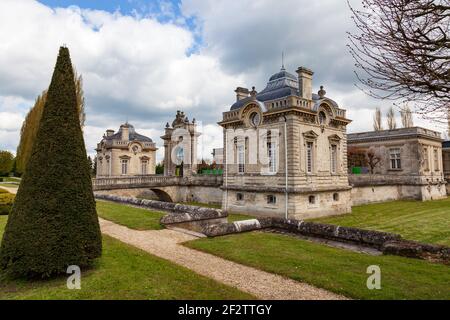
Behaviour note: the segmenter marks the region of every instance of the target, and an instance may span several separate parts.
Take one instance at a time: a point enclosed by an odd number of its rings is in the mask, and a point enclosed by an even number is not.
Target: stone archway
[[[168,202],[174,202],[171,196],[166,191],[159,189],[151,189],[151,191],[153,191],[157,197],[158,197],[159,201]]]

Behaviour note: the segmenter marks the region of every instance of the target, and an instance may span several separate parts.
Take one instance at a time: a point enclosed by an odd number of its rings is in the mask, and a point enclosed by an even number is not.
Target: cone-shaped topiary
[[[32,152],[7,223],[0,250],[0,267],[9,273],[20,276],[39,276],[46,277],[60,273],[64,273],[69,265],[88,266],[93,260],[101,255],[101,236],[92,188],[90,170],[88,162],[78,114],[73,71],[68,48],[61,47],[55,68]]]

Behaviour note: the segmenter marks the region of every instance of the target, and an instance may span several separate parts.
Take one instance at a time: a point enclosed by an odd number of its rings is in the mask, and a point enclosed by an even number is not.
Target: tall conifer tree
[[[78,113],[74,76],[68,48],[61,47],[50,86],[31,155],[6,226],[0,250],[0,267],[15,275],[26,276],[40,276],[45,277],[64,272],[69,265],[88,266],[93,260],[101,255],[101,236],[92,188],[90,171]]]
[[[33,144],[36,137],[37,131],[42,114],[42,111],[46,102],[47,92],[45,89],[37,98],[34,105],[30,110],[25,119],[22,125],[21,132],[21,138],[16,152],[17,162],[17,172],[22,175],[26,169],[26,165],[30,157]],[[80,124],[82,129],[84,128],[86,118],[85,109],[85,104],[82,75],[79,75],[74,68],[74,79],[76,91],[77,103]]]

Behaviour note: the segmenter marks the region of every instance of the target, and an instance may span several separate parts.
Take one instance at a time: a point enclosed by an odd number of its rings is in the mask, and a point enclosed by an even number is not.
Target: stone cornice
[[[370,142],[383,141],[395,140],[402,139],[414,139],[421,138],[441,142],[443,141],[439,135],[439,133],[435,131],[426,129],[419,127],[414,127],[410,128],[406,128],[390,130],[373,131],[369,132],[353,133],[348,134],[347,137],[348,143]]]
[[[246,185],[244,186],[230,185],[226,186],[228,187],[222,186],[221,189],[224,190],[228,190],[248,192],[257,192],[272,193],[270,192],[279,193],[285,193],[285,187],[254,186],[250,186]],[[301,194],[319,192],[345,191],[351,190],[352,186],[332,186],[328,187],[319,187],[315,188],[307,187],[288,187],[288,194]]]

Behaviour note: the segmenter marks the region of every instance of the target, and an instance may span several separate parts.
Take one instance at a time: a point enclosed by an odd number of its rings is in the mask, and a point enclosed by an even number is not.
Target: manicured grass
[[[351,298],[362,299],[450,299],[450,267],[440,264],[434,264],[421,260],[392,256],[374,256],[331,247],[298,239],[290,236],[260,232],[250,232],[214,238],[204,238],[185,243],[186,246],[203,251],[259,269],[278,274],[341,294]],[[369,265],[378,265],[381,269],[381,290],[367,290],[366,282],[369,275],[366,271]]]
[[[0,181],[1,180],[4,182],[9,182],[20,183],[21,179],[22,178],[12,177],[0,177]]]
[[[244,220],[254,219],[254,217],[248,215],[235,213],[230,213],[228,216],[228,222],[232,222]]]
[[[37,281],[13,280],[0,273],[0,299],[254,299],[252,296],[199,275],[189,270],[130,246],[112,238],[104,236],[103,241],[103,254],[93,269],[81,273],[81,290],[69,290],[66,286],[66,277],[61,277],[46,281]],[[6,217],[0,216],[0,239],[6,222]]]
[[[163,229],[159,222],[160,218],[167,213],[142,209],[122,204],[104,201],[97,201],[97,212],[100,217],[130,228],[138,230],[156,230]]]
[[[321,218],[312,220],[314,221],[339,225],[397,233],[401,235],[406,239],[415,240],[428,243],[440,244],[450,246],[450,197],[445,199],[422,202],[418,201],[396,201],[374,204],[355,206],[352,209],[352,213],[339,216]]]

